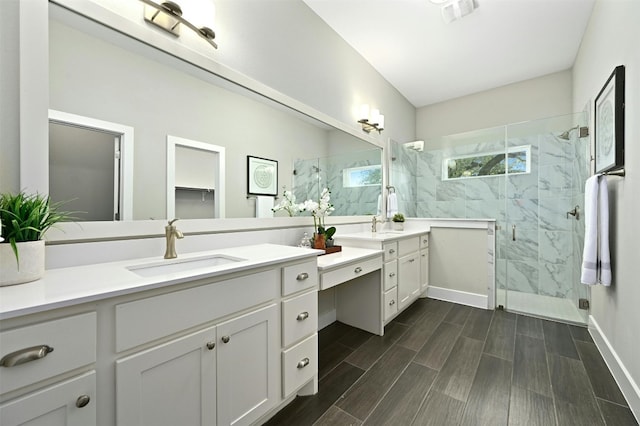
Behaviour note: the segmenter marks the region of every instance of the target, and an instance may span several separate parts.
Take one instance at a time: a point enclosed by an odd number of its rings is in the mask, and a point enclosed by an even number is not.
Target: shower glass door
[[[586,126],[585,114],[581,113],[505,126],[505,150],[507,157],[504,184],[504,210],[497,220],[496,243],[496,305],[502,305],[509,311],[578,324],[586,324],[589,310],[578,309],[580,299],[589,301],[589,289],[580,283],[580,268],[584,235],[584,182],[588,176],[589,156],[589,137],[580,137],[580,127]]]

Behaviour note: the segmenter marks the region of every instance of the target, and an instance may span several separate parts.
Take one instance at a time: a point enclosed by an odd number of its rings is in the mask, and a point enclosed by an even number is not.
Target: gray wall
[[[637,43],[640,38],[640,28],[637,24],[640,16],[640,2],[635,0],[613,1],[597,0],[574,66],[574,109],[582,109],[587,102],[590,106],[616,65],[626,65],[625,157],[627,177],[609,177],[610,225],[610,238],[613,273],[613,282],[611,287],[596,286],[592,288],[592,315],[636,385],[640,383],[640,340],[638,336],[640,289],[638,278],[640,274],[639,250],[640,232],[638,217],[640,210],[640,143],[640,65],[640,50]],[[640,395],[636,395],[636,415],[640,414]]]
[[[570,69],[556,73],[508,85],[482,92],[420,108],[416,112],[416,138],[426,140],[442,136],[525,121],[567,114],[574,112],[572,104],[572,78]],[[436,148],[430,146],[424,149]],[[581,107],[576,111],[582,111]]]

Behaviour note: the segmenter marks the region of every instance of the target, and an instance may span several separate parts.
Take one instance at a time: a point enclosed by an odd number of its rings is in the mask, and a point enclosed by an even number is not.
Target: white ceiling
[[[304,0],[306,4],[356,50],[415,106],[419,107],[568,69],[572,67],[595,0],[476,0],[477,7],[474,12],[448,25],[441,16],[441,6],[426,0]]]

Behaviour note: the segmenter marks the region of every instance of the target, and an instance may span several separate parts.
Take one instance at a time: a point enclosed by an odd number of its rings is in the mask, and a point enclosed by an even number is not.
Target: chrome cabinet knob
[[[395,273],[395,272],[391,272],[389,275],[389,277],[393,278],[393,276],[394,278],[396,274]]]
[[[215,342],[211,341],[206,343],[206,346],[208,350],[213,350],[215,347]]]
[[[354,271],[356,274],[362,272],[363,269],[360,267],[356,267]]]
[[[87,395],[82,395],[78,397],[75,404],[77,408],[82,408],[89,404],[90,400],[90,397]]]
[[[396,303],[395,300],[391,300],[389,303],[390,306],[394,305]]]
[[[224,344],[229,343],[230,339],[230,336],[223,336],[221,339]]]
[[[310,362],[309,358],[304,358],[297,364],[297,368],[300,369],[301,369],[307,366]]]
[[[389,249],[389,253],[391,254],[395,253],[395,249]]]

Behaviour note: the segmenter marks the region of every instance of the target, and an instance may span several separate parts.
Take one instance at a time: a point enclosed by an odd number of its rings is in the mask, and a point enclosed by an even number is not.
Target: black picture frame
[[[594,145],[595,173],[603,173],[624,168],[624,133],[625,81],[625,67],[621,65],[616,67],[595,99],[594,106],[594,113],[595,141]]]
[[[278,162],[275,160],[252,156],[247,156],[247,193],[250,195],[276,196],[278,191]]]

